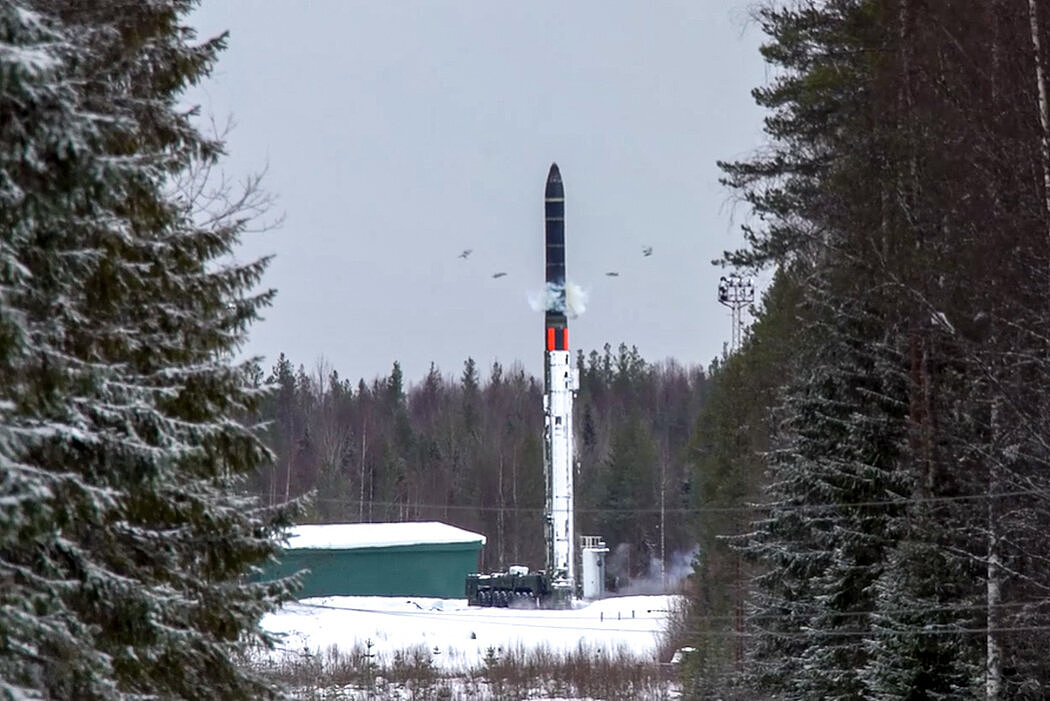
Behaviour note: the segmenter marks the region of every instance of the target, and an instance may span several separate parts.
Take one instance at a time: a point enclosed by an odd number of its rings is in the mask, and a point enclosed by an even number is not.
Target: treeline
[[[468,358],[458,376],[444,375],[434,366],[420,382],[407,383],[396,361],[389,375],[353,384],[322,360],[308,368],[281,355],[267,376],[258,370],[255,382],[274,389],[255,418],[267,422],[265,437],[277,459],[253,476],[249,488],[273,505],[309,494],[312,506],[306,518],[316,522],[438,520],[487,535],[483,568],[497,569],[516,564],[544,567],[543,383],[516,365],[506,369],[499,362],[483,370]],[[623,579],[664,575],[660,565],[694,549],[695,538],[685,517],[692,485],[683,450],[703,400],[707,380],[702,369],[645,362],[634,348],[621,344],[615,352],[608,344],[601,352],[579,353],[580,388],[575,405],[578,469],[576,475],[577,533],[603,536],[612,550],[608,566]]]
[[[757,16],[769,39],[761,51],[774,69],[772,83],[753,92],[768,111],[769,150],[751,160],[722,164],[726,180],[758,215],[745,249],[726,253],[725,262],[744,268],[777,267],[778,274],[746,346],[713,379],[712,396],[692,444],[706,557],[699,568],[693,630],[698,649],[691,685],[693,696],[853,699],[1047,698],[1050,687],[1050,391],[1050,124],[1047,96],[1050,7],[1044,0],[969,2],[946,0],[839,0],[767,6]]]

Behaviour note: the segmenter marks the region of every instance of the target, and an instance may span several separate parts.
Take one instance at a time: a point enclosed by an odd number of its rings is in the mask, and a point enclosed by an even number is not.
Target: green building
[[[306,569],[299,598],[327,596],[414,596],[444,598],[463,598],[466,574],[478,571],[479,554],[486,536],[438,522],[399,522],[311,525],[299,525],[289,530],[289,540],[276,565],[271,565],[266,572],[267,579],[290,575]]]

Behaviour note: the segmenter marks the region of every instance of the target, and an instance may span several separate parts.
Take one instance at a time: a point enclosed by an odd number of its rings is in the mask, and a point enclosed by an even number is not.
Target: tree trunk
[[[666,479],[666,459],[662,455],[660,470],[660,559],[661,593],[667,593],[666,557],[665,548],[666,550],[665,505]]]
[[[291,453],[288,457],[286,467],[286,475],[284,495],[284,502],[287,503],[290,499],[290,478],[293,465]]]
[[[358,522],[364,522],[365,482],[365,464],[366,444],[367,422],[363,420],[362,425],[360,460],[359,466],[360,470],[359,508]]]
[[[504,569],[506,565],[505,550],[504,527],[504,510],[503,479],[503,458],[501,453],[499,459],[498,486],[498,499],[499,503],[497,537],[499,545],[498,558],[499,556],[499,569]]]
[[[1041,129],[1041,156],[1044,186],[1044,202],[1048,236],[1050,238],[1050,108],[1048,102],[1047,90],[1041,49],[1040,30],[1036,0],[1028,0],[1028,8],[1031,38],[1033,47]]]
[[[994,495],[999,491],[1000,470],[994,459],[989,462],[987,514],[988,539],[987,544],[986,585],[987,626],[986,639],[986,700],[996,701],[1001,697],[1002,685],[1002,647],[996,633],[1000,621],[999,614],[1002,597],[1001,572],[999,557],[999,541],[996,520],[997,515]],[[999,102],[998,85],[998,75],[1000,68],[999,2],[991,2],[991,20],[993,28],[991,101],[994,109],[998,109]],[[992,455],[997,455],[994,447],[1000,434],[1000,402],[995,398],[991,408],[990,425],[993,450],[989,451]],[[1000,203],[997,190],[993,201],[997,211]],[[1044,177],[1046,166],[1044,149]]]
[[[1002,595],[998,537],[996,520],[995,495],[999,490],[1000,467],[994,458],[989,466],[987,512],[988,544],[986,578],[987,629],[986,638],[986,701],[996,701],[1001,697],[1002,683],[1002,648],[997,636],[997,632]],[[993,445],[1000,430],[999,421],[999,402],[995,399],[992,406],[991,419]]]

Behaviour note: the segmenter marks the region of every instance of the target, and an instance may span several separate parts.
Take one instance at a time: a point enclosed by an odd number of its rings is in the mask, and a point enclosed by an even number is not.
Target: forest
[[[542,380],[527,375],[518,364],[505,370],[497,361],[483,373],[469,357],[456,378],[433,368],[415,384],[405,379],[396,360],[389,375],[355,383],[345,380],[321,358],[309,369],[281,355],[267,376],[257,367],[253,373],[257,386],[274,388],[252,419],[266,426],[264,437],[277,458],[252,476],[249,490],[270,505],[305,497],[308,521],[322,523],[366,521],[438,520],[486,535],[482,570],[501,570],[514,563],[544,568],[543,515],[544,506]],[[603,536],[611,551],[608,562],[609,585],[622,591],[660,588],[672,568],[682,569],[696,552],[689,519],[693,485],[685,448],[706,392],[707,376],[701,368],[685,368],[673,362],[650,364],[632,347],[622,344],[576,355],[581,382],[575,405],[577,442],[576,502],[578,532]]]
[[[752,91],[766,115],[769,147],[750,159],[721,163],[725,183],[753,213],[743,248],[726,252],[721,262],[745,270],[777,270],[747,342],[716,376],[690,446],[696,469],[700,552],[691,623],[698,649],[691,680],[695,697],[807,699],[1040,699],[1050,691],[1050,541],[1048,375],[1050,364],[1050,147],[1047,88],[1050,7],[1045,1],[836,0],[768,5],[756,16],[768,38],[761,51],[774,72],[768,85]]]

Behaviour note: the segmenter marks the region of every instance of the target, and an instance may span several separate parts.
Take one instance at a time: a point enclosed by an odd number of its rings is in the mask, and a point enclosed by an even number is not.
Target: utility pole
[[[666,461],[662,455],[660,461],[660,561],[661,585],[661,592],[667,594],[667,578],[665,548],[666,541],[665,532],[665,502],[666,480]]]

